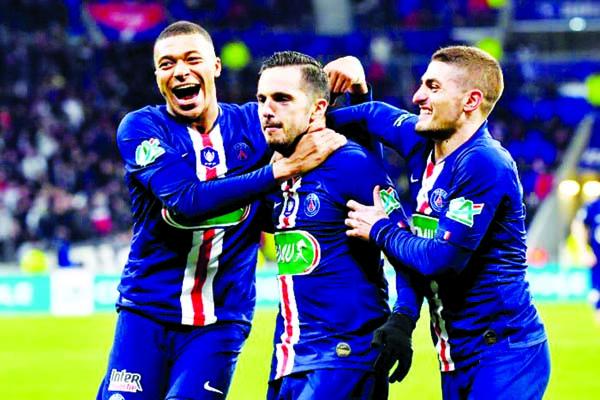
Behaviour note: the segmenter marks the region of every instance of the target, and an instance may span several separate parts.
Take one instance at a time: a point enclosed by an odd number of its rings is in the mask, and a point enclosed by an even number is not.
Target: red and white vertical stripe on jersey
[[[281,212],[279,216],[277,229],[289,228],[296,226],[296,219],[299,208],[299,195],[296,190],[300,189],[302,177],[294,178],[282,183],[281,187],[283,194],[283,203]],[[291,203],[293,208],[289,209]]]
[[[201,231],[194,231],[192,247],[188,256],[182,287],[180,302],[182,310],[182,324],[202,326],[216,322],[215,303],[213,289],[213,283],[218,270],[223,247],[224,229],[208,229]],[[227,166],[223,141],[219,125],[217,124],[207,134],[200,134],[195,129],[187,128],[193,144],[196,161],[196,174],[201,181],[206,181],[224,175],[227,171]],[[208,168],[201,163],[201,152],[205,147],[209,147],[218,153],[219,163],[212,168]]]
[[[433,150],[428,158],[428,162],[422,178],[422,182],[421,187],[417,195],[417,204],[416,211],[422,214],[428,215],[431,214],[432,210],[429,203],[429,193],[443,169],[445,163],[443,160],[437,165],[433,163]]]
[[[205,134],[200,134],[194,129],[188,127],[188,132],[192,141],[196,158],[196,174],[201,181],[209,180],[217,177],[224,176],[227,171],[226,155],[224,147],[223,140],[220,130],[220,126],[217,124],[211,131]],[[212,168],[208,168],[201,163],[201,151],[208,146],[218,153],[219,163]]]
[[[209,229],[202,231],[194,231],[192,249],[188,254],[187,265],[185,270],[180,301],[182,312],[182,324],[203,326],[216,322],[215,303],[213,289],[213,283],[218,270],[223,247],[223,242],[225,231],[221,229]]]
[[[291,373],[293,369],[295,357],[294,345],[299,341],[300,332],[297,305],[295,300],[293,280],[293,275],[278,275],[279,282],[281,315],[283,319],[284,328],[280,338],[280,343],[276,344],[275,349],[277,362],[275,380]]]
[[[436,349],[438,353],[438,357],[440,362],[440,369],[444,372],[452,371],[455,369],[455,365],[451,357],[451,350],[448,338],[448,334],[445,326],[445,322],[441,315],[443,308],[442,302],[435,291],[434,291],[432,300],[436,306],[430,309],[431,317],[431,323],[434,331],[437,337]]]

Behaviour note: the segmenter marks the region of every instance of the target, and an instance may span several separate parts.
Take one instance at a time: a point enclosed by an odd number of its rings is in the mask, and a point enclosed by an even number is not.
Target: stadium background
[[[568,231],[570,223],[579,206],[600,194],[600,124],[597,113],[600,106],[600,2],[596,0],[317,0],[298,2],[279,0],[65,1],[43,0],[0,0],[0,325],[0,399],[92,399],[104,365],[113,330],[115,288],[127,251],[131,223],[121,161],[113,139],[117,124],[125,112],[162,101],[154,85],[151,54],[153,37],[168,23],[180,18],[200,22],[210,31],[224,65],[223,76],[217,81],[219,101],[242,102],[254,99],[258,63],[276,50],[294,49],[313,55],[325,62],[347,54],[362,59],[376,98],[414,111],[410,99],[431,53],[440,46],[457,43],[476,44],[501,59],[507,88],[490,121],[491,133],[507,147],[519,164],[528,212],[529,280],[548,326],[553,356],[553,375],[547,399],[600,399],[600,331],[586,302],[590,274]],[[269,237],[265,237],[265,250],[258,269],[259,313],[232,388],[232,399],[262,398],[270,349],[270,335],[276,297]],[[438,376],[424,317],[417,331],[415,365],[406,381],[394,387],[394,395],[439,399]],[[387,164],[401,192],[406,186],[402,161],[387,151]]]

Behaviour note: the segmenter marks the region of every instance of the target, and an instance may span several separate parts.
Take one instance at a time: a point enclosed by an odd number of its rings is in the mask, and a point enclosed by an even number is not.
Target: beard
[[[456,132],[456,128],[446,127],[448,128],[426,129],[415,129],[415,132],[422,137],[436,141],[444,141],[448,139]]]
[[[296,137],[292,142],[281,142],[269,141],[267,138],[267,143],[270,149],[274,150],[282,155],[287,158],[287,157],[291,156],[294,152],[301,138],[306,132],[303,132]]]

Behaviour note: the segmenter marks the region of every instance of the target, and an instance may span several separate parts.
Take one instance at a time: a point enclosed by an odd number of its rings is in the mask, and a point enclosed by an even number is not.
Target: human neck
[[[210,132],[214,127],[220,114],[220,110],[216,102],[208,108],[205,113],[203,113],[196,119],[192,121],[190,125],[201,134],[205,134]]]
[[[480,128],[484,121],[478,121],[480,120],[466,123],[458,128],[455,133],[451,135],[448,139],[434,141],[434,162],[437,163],[441,162],[471,138]]]

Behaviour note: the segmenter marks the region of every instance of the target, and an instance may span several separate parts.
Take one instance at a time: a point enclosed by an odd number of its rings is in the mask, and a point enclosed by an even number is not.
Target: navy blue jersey
[[[272,215],[279,272],[280,308],[276,324],[274,353],[271,380],[297,372],[321,368],[344,368],[370,370],[377,353],[370,345],[373,331],[385,322],[389,314],[387,283],[383,274],[381,251],[374,244],[346,236],[345,220],[349,211],[345,204],[351,199],[372,205],[373,187],[380,185],[387,212],[398,222],[406,218],[402,210],[395,190],[379,159],[358,144],[351,141],[335,152],[319,167],[302,177],[282,184],[281,191],[266,197],[273,210]],[[417,298],[406,295],[403,300],[415,316],[418,312]]]
[[[220,113],[215,126],[203,135],[168,114],[165,106],[147,107],[127,114],[117,130],[117,142],[125,164],[125,180],[131,196],[131,204],[134,222],[131,250],[120,281],[118,305],[136,311],[161,322],[203,326],[222,319],[250,323],[255,301],[255,270],[260,233],[256,216],[259,197],[278,188],[271,166],[263,167],[271,157],[260,127],[256,103],[249,103],[241,106],[219,103]],[[221,177],[234,177],[225,181]]]
[[[509,153],[490,135],[485,123],[474,136],[439,163],[433,163],[433,142],[415,133],[416,115],[379,102],[373,102],[335,111],[328,117],[336,124],[363,121],[369,131],[387,145],[398,151],[406,159],[412,203],[412,228],[417,237],[389,226],[383,221],[376,222],[371,233],[392,261],[395,259],[430,278],[429,289],[424,293],[428,298],[431,317],[431,331],[442,371],[450,371],[476,362],[486,347],[496,343],[510,347],[524,347],[545,341],[546,335],[542,322],[533,304],[526,276],[526,251],[525,212],[522,189],[515,164]],[[469,254],[462,263],[446,258],[446,254],[460,253]],[[406,240],[393,240],[403,234]],[[444,253],[450,246],[454,253]]]

